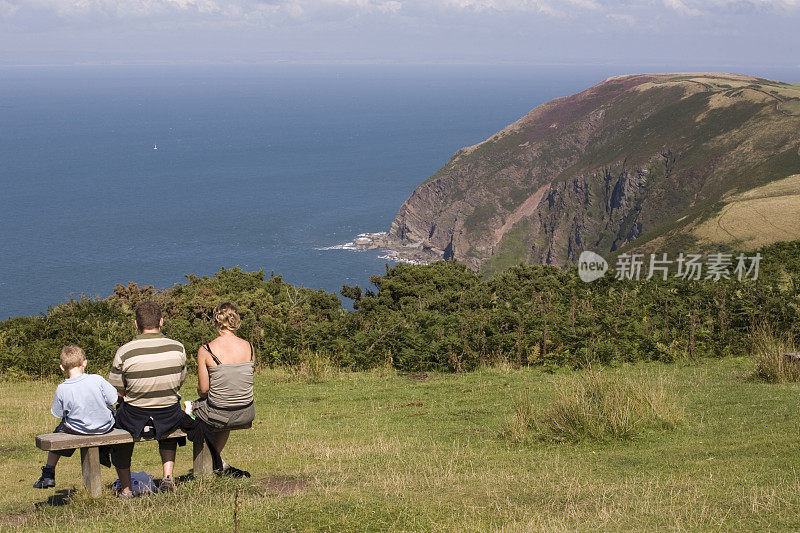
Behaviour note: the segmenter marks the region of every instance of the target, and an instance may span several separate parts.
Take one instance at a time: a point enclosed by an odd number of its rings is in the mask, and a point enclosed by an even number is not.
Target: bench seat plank
[[[108,433],[99,435],[76,435],[64,433],[54,433],[38,435],[36,438],[36,446],[45,451],[52,451],[81,448],[130,443],[135,441],[152,440],[148,438],[143,438],[133,439],[130,433],[124,430],[118,429],[114,429]],[[165,438],[173,438],[186,437],[186,433],[180,430],[175,430]]]

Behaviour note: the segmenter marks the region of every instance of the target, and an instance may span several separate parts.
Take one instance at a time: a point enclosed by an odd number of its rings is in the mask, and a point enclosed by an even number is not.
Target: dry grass
[[[339,371],[337,367],[332,363],[329,357],[316,352],[305,351],[299,363],[298,363],[287,368],[291,379],[298,382],[305,383],[321,383],[337,376]]]
[[[516,404],[514,413],[507,421],[504,428],[504,433],[506,437],[514,441],[523,441],[529,438],[536,425],[537,412],[533,398],[528,392],[524,392]]]
[[[800,115],[800,100],[793,100],[782,102],[778,105],[778,109],[783,112],[789,114],[796,115]]]
[[[693,232],[699,239],[701,243],[725,243],[735,245],[740,249],[749,250],[776,242],[796,239],[800,232],[800,175],[794,175],[777,181],[730,197],[720,213],[696,227]]]
[[[508,426],[512,435],[521,435],[526,428],[535,430],[540,437],[559,442],[578,442],[586,440],[605,441],[610,439],[627,440],[635,437],[646,429],[674,428],[680,418],[680,411],[676,403],[666,391],[662,380],[638,379],[589,368],[577,375],[562,379],[556,383],[556,398],[540,416],[536,416],[534,407],[528,398],[521,401]]]
[[[786,356],[787,353],[793,353],[797,351],[797,347],[791,336],[785,333],[781,334],[775,333],[769,326],[765,325],[756,329],[753,335],[753,346],[752,350],[754,362],[754,368],[750,376],[752,379],[769,383],[800,382],[800,361]]]

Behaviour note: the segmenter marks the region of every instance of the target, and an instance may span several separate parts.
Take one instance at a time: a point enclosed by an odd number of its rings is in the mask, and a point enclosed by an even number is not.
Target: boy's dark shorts
[[[64,420],[61,420],[52,433],[64,433],[76,435],[83,435],[83,434],[72,430],[66,426]],[[77,449],[65,449],[63,450],[55,450],[51,452],[64,457],[71,457]]]
[[[84,433],[77,432],[67,427],[63,418],[53,431],[53,433],[65,433],[75,435],[87,435]],[[71,457],[76,450],[74,447],[73,449],[55,450],[52,451],[54,454],[65,457]],[[110,431],[114,428],[112,427],[109,431]]]

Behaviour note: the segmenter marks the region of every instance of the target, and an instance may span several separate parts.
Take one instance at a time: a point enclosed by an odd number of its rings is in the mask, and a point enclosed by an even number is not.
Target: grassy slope
[[[626,249],[647,249],[656,247],[674,249],[693,248],[694,236],[691,231],[693,225],[715,214],[721,197],[732,190],[743,191],[796,173],[800,162],[796,148],[768,157],[764,155],[793,136],[786,130],[790,115],[797,115],[800,101],[800,86],[775,81],[730,75],[670,75],[627,91],[605,106],[607,128],[594,133],[596,140],[587,147],[576,164],[562,172],[554,181],[567,180],[608,167],[613,168],[623,160],[640,164],[655,156],[665,146],[676,151],[678,174],[668,183],[660,183],[667,178],[658,173],[658,167],[651,167],[648,182],[657,189],[644,201],[641,221],[646,233]],[[524,124],[517,129],[512,126],[470,150],[466,158],[482,160],[486,165],[471,181],[491,181],[495,196],[508,196],[507,192],[497,187],[497,179],[492,173],[511,162],[524,145],[520,144],[527,134]],[[530,261],[531,233],[529,221],[523,220],[503,237],[493,256],[484,263],[483,270],[491,274],[510,264]],[[490,230],[489,223],[496,214],[496,205],[488,204],[477,208],[465,221],[465,229],[475,236]],[[543,160],[553,154],[565,156],[569,149],[557,138],[544,137],[538,157]],[[640,109],[659,110],[628,130],[618,129],[625,117],[636,116]],[[713,161],[725,153],[730,154],[708,177],[694,183]],[[617,235],[605,236],[594,246],[605,251]],[[772,201],[780,217],[793,216],[794,211]],[[627,234],[635,220],[622,221],[620,234]],[[787,238],[784,234],[761,240],[766,244]],[[561,218],[567,227],[572,213],[569,206]],[[755,155],[747,140],[752,140],[760,151]],[[602,191],[592,190],[596,199],[603,197]],[[594,243],[595,235],[589,234],[585,238]],[[589,211],[589,220],[600,215]],[[799,234],[793,228],[790,232],[796,239]],[[764,152],[770,142],[776,145]]]
[[[45,503],[54,492],[31,489],[44,455],[33,447],[34,434],[51,430],[54,421],[46,411],[56,383],[0,383],[0,474],[7,490],[0,491],[0,514],[3,527],[88,531],[142,529],[209,531],[232,531],[233,497],[239,487],[241,530],[376,530],[597,529],[795,529],[800,527],[800,479],[796,471],[798,384],[770,385],[743,382],[749,363],[730,359],[689,366],[652,364],[620,368],[617,372],[661,374],[685,407],[684,424],[672,433],[652,433],[633,443],[600,445],[512,444],[502,438],[501,429],[517,397],[527,388],[542,406],[552,394],[551,377],[536,370],[510,371],[491,370],[464,375],[433,375],[423,380],[387,373],[343,374],[319,385],[294,382],[278,370],[258,375],[257,420],[252,430],[235,433],[227,450],[230,461],[255,473],[251,482],[214,479],[183,483],[176,494],[156,495],[120,503],[108,495],[90,502],[79,484],[78,458],[63,461],[57,476],[59,489],[79,488],[68,505],[56,506]],[[155,474],[159,468],[154,444],[138,446],[134,466]],[[177,473],[186,473],[192,456],[187,446],[179,451]],[[114,476],[106,469],[103,481],[110,483]]]
[[[769,189],[771,198],[737,205],[728,222],[734,223],[734,235],[740,230],[746,234],[732,236],[716,224],[720,213],[728,204],[714,200],[732,191],[758,190],[774,180],[781,180],[797,171],[800,157],[796,150],[776,154],[744,172],[738,165],[745,165],[750,149],[742,149],[736,140],[729,146],[732,151],[742,153],[741,161],[735,160],[732,168],[723,167],[704,189],[705,201],[699,201],[673,220],[656,211],[654,219],[660,222],[637,239],[619,251],[660,252],[672,252],[708,249],[749,249],[781,241],[796,240],[800,234],[797,226],[793,224],[786,225],[785,221],[794,217],[797,209],[794,197],[777,198],[783,194],[795,195],[795,191],[787,189],[784,193],[776,193],[778,189]],[[756,105],[760,102],[766,103],[770,110],[776,109],[780,115],[799,115],[800,86],[766,79],[757,79],[759,84],[715,75],[678,77],[674,79],[703,85],[714,93],[709,102],[709,111],[700,115],[708,128],[724,130],[718,122],[724,108],[729,116],[732,106]],[[745,131],[754,135],[772,131],[775,124],[764,115],[755,127]],[[689,161],[682,161],[681,166],[692,160],[701,165],[707,156],[702,150],[695,154],[687,153]],[[775,139],[781,138],[783,134],[776,128]],[[696,231],[698,224],[704,226],[703,231]],[[716,141],[725,141],[725,135]]]
[[[692,233],[699,238],[699,244],[721,243],[731,245],[743,250],[750,250],[779,241],[795,240],[800,233],[800,175],[795,175],[733,196],[726,201],[724,206],[718,214],[693,229]]]

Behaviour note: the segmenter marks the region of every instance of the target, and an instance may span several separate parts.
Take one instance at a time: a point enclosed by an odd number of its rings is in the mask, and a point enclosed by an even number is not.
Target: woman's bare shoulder
[[[208,361],[210,361],[209,351],[206,348],[206,344],[202,344],[199,348],[197,354],[198,365],[204,365],[208,366]]]
[[[238,355],[237,359],[244,361],[249,360],[251,356],[251,344],[246,340],[237,337],[236,350]]]
[[[208,344],[216,357],[220,359],[223,363],[228,362],[238,362],[250,359],[250,343],[247,341],[235,335],[227,335],[218,337]],[[205,350],[200,350],[205,353]]]

